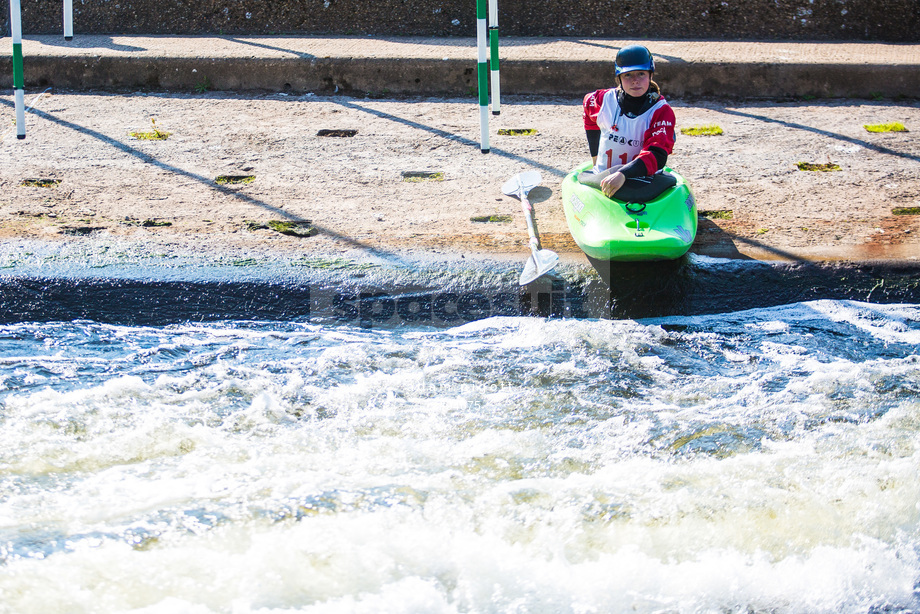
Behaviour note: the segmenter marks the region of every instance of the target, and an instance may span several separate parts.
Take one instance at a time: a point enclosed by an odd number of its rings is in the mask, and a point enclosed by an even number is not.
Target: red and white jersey
[[[584,124],[586,130],[601,130],[600,144],[594,172],[600,172],[612,167],[626,164],[639,157],[645,165],[649,175],[656,173],[659,169],[655,158],[648,148],[655,145],[671,155],[675,139],[674,127],[675,117],[673,110],[662,96],[650,108],[637,117],[630,118],[623,114],[617,98],[617,90],[610,88],[596,91],[587,95],[584,100]]]

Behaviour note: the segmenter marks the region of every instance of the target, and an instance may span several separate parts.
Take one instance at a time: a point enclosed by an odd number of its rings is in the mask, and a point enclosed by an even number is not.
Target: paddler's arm
[[[652,174],[665,166],[667,158],[667,153],[658,147],[652,146],[647,151],[643,151],[639,156],[627,164],[620,167],[617,172],[613,173],[600,182],[601,189],[607,197],[611,197],[623,186],[627,178],[633,178],[647,176]],[[650,173],[644,154],[651,153],[651,158],[657,167]]]
[[[667,159],[667,153],[659,148],[653,146],[649,148],[648,152],[643,151],[639,156],[627,164],[622,166],[614,173],[602,180],[600,185],[602,190],[606,196],[611,197],[623,186],[627,178],[636,178],[650,175],[664,167]],[[645,153],[650,153],[657,166],[652,172],[650,172],[644,156]]]
[[[596,164],[601,136],[601,130],[597,123],[597,117],[599,113],[603,102],[603,98],[609,90],[603,89],[588,93],[583,100],[583,122],[588,142],[589,150],[592,159],[592,163]]]
[[[602,191],[608,198],[612,198],[615,193],[624,185],[626,178],[622,171],[617,171],[608,176],[601,181],[600,186]]]
[[[601,130],[597,129],[594,130],[586,129],[586,133],[590,155],[591,153],[592,164],[596,164],[598,154],[601,135]]]

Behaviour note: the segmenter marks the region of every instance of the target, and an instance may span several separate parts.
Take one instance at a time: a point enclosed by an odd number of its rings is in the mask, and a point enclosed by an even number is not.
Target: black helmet
[[[615,63],[615,76],[619,76],[624,73],[634,71],[644,70],[653,73],[654,71],[654,61],[650,52],[646,47],[639,45],[632,45],[621,48],[617,53]]]

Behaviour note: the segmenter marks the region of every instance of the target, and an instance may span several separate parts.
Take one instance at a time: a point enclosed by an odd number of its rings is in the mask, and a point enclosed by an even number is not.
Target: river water
[[[128,326],[89,320],[0,325],[0,613],[505,612],[904,612],[920,610],[920,305],[820,300],[724,314],[637,320],[519,317],[492,317],[451,327],[371,327],[331,322],[246,322]]]

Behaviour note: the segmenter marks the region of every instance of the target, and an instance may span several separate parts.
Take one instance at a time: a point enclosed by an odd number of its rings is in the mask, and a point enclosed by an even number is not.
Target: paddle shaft
[[[519,192],[522,208],[525,218],[527,224],[528,232],[530,239],[530,246],[532,250],[538,250],[540,246],[535,227],[533,216],[533,209],[529,201],[523,187]]]
[[[549,272],[559,263],[559,256],[550,250],[541,249],[536,227],[533,208],[527,196],[528,192],[541,182],[540,173],[534,170],[514,176],[502,186],[502,192],[509,196],[515,196],[519,198],[527,226],[529,237],[530,256],[526,261],[519,280],[520,285],[526,285]]]

